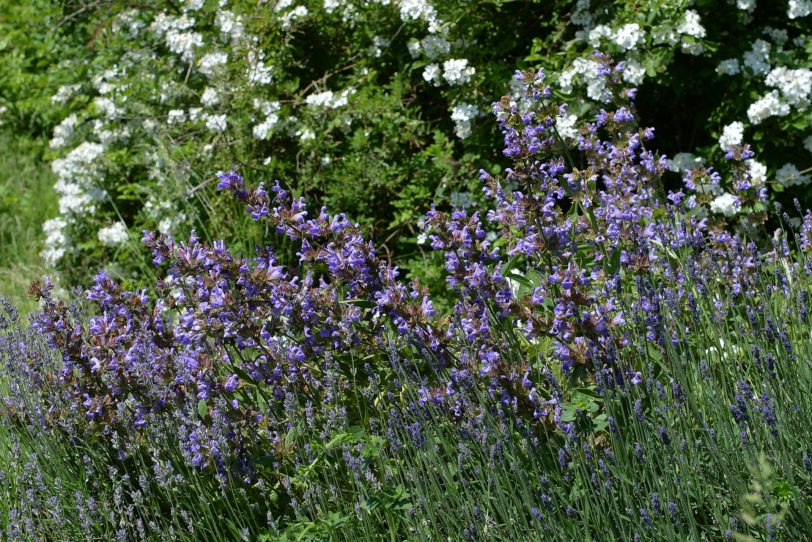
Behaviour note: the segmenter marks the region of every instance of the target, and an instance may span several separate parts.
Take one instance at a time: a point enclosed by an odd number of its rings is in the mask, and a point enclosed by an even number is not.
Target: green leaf
[[[197,407],[197,412],[201,419],[202,418],[206,418],[208,415],[208,405],[206,401],[202,399],[198,402]]]

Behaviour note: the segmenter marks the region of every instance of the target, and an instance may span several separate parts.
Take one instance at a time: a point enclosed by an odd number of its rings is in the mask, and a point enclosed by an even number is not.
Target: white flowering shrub
[[[135,8],[125,1],[36,0],[36,6],[58,30],[37,51],[51,77],[33,82],[22,77],[0,88],[0,112],[17,127],[37,124],[54,174],[59,213],[44,225],[44,258],[74,281],[104,265],[126,278],[150,268],[137,242],[143,229],[182,234],[193,228],[205,239],[242,238],[246,252],[263,239],[249,219],[235,221],[229,204],[212,196],[216,185],[212,172],[235,167],[250,180],[282,179],[307,198],[344,211],[367,230],[389,256],[414,271],[426,246],[416,227],[433,200],[450,207],[475,198],[478,168],[498,169],[503,157],[487,114],[494,98],[509,93],[517,103],[525,99],[511,73],[517,68],[543,67],[570,106],[556,120],[556,130],[564,139],[577,138],[578,120],[598,114],[609,96],[598,51],[622,63],[622,79],[637,90],[636,104],[642,124],[656,127],[658,152],[668,155],[673,187],[686,185],[698,213],[739,218],[753,226],[768,217],[770,199],[806,198],[812,162],[810,40],[806,30],[812,10],[807,0],[749,0],[661,2],[570,0],[516,2],[451,0],[221,0],[160,0]],[[741,157],[745,143],[755,154],[745,160],[748,182],[734,186],[732,171],[719,170],[711,180],[692,172],[731,153]],[[0,49],[1,65],[19,66],[21,61],[11,49]],[[28,93],[36,97],[26,109],[14,110]],[[12,16],[24,33],[27,16]]]
[[[149,267],[137,253],[139,232],[146,228],[174,234],[194,228],[206,238],[219,238],[251,225],[232,220],[233,209],[215,197],[212,172],[237,167],[245,177],[282,178],[305,196],[346,211],[397,257],[414,250],[418,219],[434,200],[450,202],[451,194],[467,194],[475,185],[476,169],[499,158],[491,126],[477,130],[493,99],[508,90],[516,64],[529,51],[534,33],[525,31],[527,12],[517,6],[424,0],[277,0],[258,9],[254,1],[189,0],[184,2],[154,2],[149,9],[133,9],[125,2],[109,2],[102,12],[94,2],[75,6],[93,30],[93,49],[57,64],[76,76],[51,92],[50,107],[60,113],[47,140],[61,212],[46,225],[45,260],[67,272],[92,269],[106,262],[126,275]],[[509,33],[500,28],[499,16],[518,23]],[[247,250],[260,238],[244,235]]]

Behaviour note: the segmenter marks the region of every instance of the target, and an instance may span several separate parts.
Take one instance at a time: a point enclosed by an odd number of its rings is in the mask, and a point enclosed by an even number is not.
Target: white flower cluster
[[[409,43],[409,52],[413,57],[417,57],[421,50],[429,59],[434,60],[441,56],[449,54],[451,49],[451,45],[449,41],[441,36],[433,35],[429,35],[420,40],[414,40]]]
[[[468,65],[468,59],[448,59],[443,64],[443,77],[449,85],[454,86],[468,83],[476,71],[474,67]]]
[[[720,75],[735,75],[739,74],[741,70],[738,59],[732,58],[734,59],[727,59],[720,62],[716,69],[716,73]]]
[[[766,165],[753,159],[747,159],[745,162],[751,183],[756,186],[762,185],[767,179],[767,169]]]
[[[743,137],[744,127],[743,123],[736,121],[724,127],[723,132],[719,139],[719,144],[722,149],[726,151],[735,146],[741,145]]]
[[[172,16],[165,13],[160,13],[155,19],[151,26],[151,28],[157,37],[163,37],[167,48],[172,52],[180,56],[183,61],[190,64],[194,61],[196,49],[204,45],[202,36],[199,32],[189,31],[195,25],[195,19],[184,14],[179,16]]]
[[[249,66],[247,76],[248,83],[259,85],[268,85],[272,80],[272,66],[266,66],[264,60],[264,55],[260,52],[253,50],[249,52],[247,57]]]
[[[736,0],[736,5],[738,9],[751,13],[755,10],[757,1],[755,0]]]
[[[785,187],[800,186],[804,186],[810,183],[810,176],[801,174],[801,173],[793,163],[786,163],[776,171],[775,180],[777,182]]]
[[[335,93],[329,90],[311,94],[306,97],[305,102],[309,107],[316,108],[325,108],[336,109],[347,105],[349,97],[355,93],[355,89],[350,88],[344,90],[339,93]]]
[[[205,125],[211,132],[219,134],[225,132],[228,123],[226,114],[220,114],[210,115],[206,114],[205,117]]]
[[[566,139],[575,138],[578,134],[578,130],[576,126],[578,118],[577,115],[570,113],[569,113],[556,117],[555,125],[558,133],[561,137]]]
[[[228,62],[228,56],[227,52],[216,51],[205,54],[198,63],[198,68],[201,73],[210,79],[214,78],[216,76],[222,71],[222,67]]]
[[[70,248],[66,229],[83,214],[93,213],[97,202],[105,198],[106,192],[98,186],[98,159],[103,153],[104,147],[98,143],[84,142],[75,148],[63,158],[56,160],[50,165],[57,178],[55,189],[59,196],[59,206],[60,216],[46,221],[43,225],[45,236],[44,248],[41,255],[47,264],[54,265]]]
[[[98,232],[98,240],[102,243],[108,246],[116,246],[125,243],[129,237],[129,232],[125,223],[118,221],[109,226],[100,228]]]
[[[787,15],[788,19],[793,19],[805,17],[812,14],[812,0],[789,0]]]
[[[66,233],[67,223],[64,218],[59,217],[47,220],[43,224],[43,231],[45,235],[44,247],[40,254],[47,265],[54,265],[64,256],[70,245],[70,243]]]
[[[789,69],[783,66],[779,66],[770,71],[765,80],[765,84],[770,87],[778,89],[784,102],[793,107],[800,109],[804,109],[809,105],[812,92],[812,70],[806,68],[794,69]]]
[[[278,124],[280,119],[278,114],[281,108],[280,102],[261,101],[255,98],[254,103],[254,108],[260,110],[265,117],[263,122],[254,126],[252,130],[254,138],[260,140],[264,140],[268,138],[273,128]]]
[[[667,167],[669,171],[680,173],[684,173],[694,169],[700,168],[704,166],[704,160],[702,157],[698,157],[690,153],[683,153],[676,153],[672,158],[667,160]]]
[[[677,27],[677,32],[686,35],[699,39],[704,38],[706,34],[706,29],[702,26],[700,15],[695,10],[689,9],[685,11],[682,21]]]
[[[81,84],[71,84],[69,85],[64,85],[60,86],[55,94],[51,98],[51,102],[57,104],[65,104],[71,98],[75,95],[77,91],[81,89]]]
[[[216,14],[215,23],[220,31],[222,36],[226,37],[233,42],[241,41],[245,36],[245,28],[241,17],[228,10],[221,10]]]
[[[424,68],[422,76],[425,81],[431,83],[435,86],[440,86],[441,80],[442,71],[439,65],[435,64],[429,64]]]
[[[600,65],[594,60],[586,58],[576,58],[571,68],[563,71],[559,77],[558,84],[562,91],[568,94],[572,92],[574,82],[578,76],[587,83],[587,94],[590,99],[597,101],[605,101],[608,96],[604,78],[599,76]]]
[[[744,66],[750,69],[753,74],[758,75],[766,74],[771,68],[770,60],[771,44],[765,40],[757,39],[752,45],[751,50],[744,54],[743,62]]]
[[[70,138],[73,134],[75,128],[78,122],[78,116],[74,113],[65,118],[61,123],[54,128],[53,136],[49,142],[50,149],[58,149],[66,146]]]
[[[455,134],[461,139],[465,139],[471,135],[471,120],[475,118],[479,115],[479,110],[477,106],[469,103],[459,103],[452,108],[451,113],[451,118],[455,126]]]
[[[187,117],[186,112],[182,109],[176,109],[168,111],[167,120],[167,124],[171,126],[181,124],[187,121]]]
[[[723,193],[722,195],[718,196],[710,202],[710,208],[712,212],[721,214],[727,217],[731,217],[738,213],[741,207],[741,203],[738,197],[729,193]]]
[[[203,106],[207,107],[211,107],[220,103],[220,98],[217,90],[211,87],[207,87],[202,94],[200,102]]]
[[[443,63],[442,68],[437,64],[430,64],[425,67],[422,75],[425,81],[431,83],[435,86],[440,86],[443,79],[451,86],[456,86],[468,83],[476,72],[474,66],[468,66],[468,59],[449,59]]]
[[[767,118],[774,116],[785,116],[790,113],[790,109],[789,105],[782,101],[777,89],[769,92],[750,105],[747,112],[748,118],[752,124],[757,125]]]
[[[96,161],[104,152],[103,146],[99,144],[85,141],[71,151],[68,155],[53,162],[51,167],[57,178],[55,189],[60,196],[59,201],[60,213],[77,215],[93,211],[95,202],[101,200],[105,194],[96,186],[98,169]]]
[[[284,30],[288,30],[292,27],[294,22],[307,16],[309,12],[306,6],[302,5],[298,5],[293,9],[283,14],[280,19],[281,25]],[[279,5],[284,4],[281,1]]]
[[[637,45],[643,41],[645,33],[637,23],[629,23],[624,25],[615,31],[612,36],[612,40],[623,49],[627,51],[634,49]]]
[[[429,32],[436,33],[444,23],[439,19],[437,11],[430,3],[425,0],[400,0],[400,16],[403,21],[407,21],[422,20],[428,24]]]

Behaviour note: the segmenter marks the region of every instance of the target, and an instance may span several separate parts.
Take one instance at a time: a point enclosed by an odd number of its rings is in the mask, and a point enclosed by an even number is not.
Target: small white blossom
[[[736,121],[724,127],[722,134],[719,139],[719,145],[723,150],[727,150],[735,146],[741,145],[743,137],[744,126],[742,122]]]
[[[47,220],[43,224],[43,231],[45,234],[44,248],[40,254],[44,261],[49,265],[55,265],[64,255],[69,245],[69,241],[66,233],[67,223],[65,219],[59,217]]]
[[[77,114],[72,114],[67,117],[58,125],[54,129],[52,138],[49,142],[50,149],[58,149],[65,146],[73,133],[78,121]]]
[[[102,113],[107,119],[112,119],[118,116],[120,112],[119,108],[116,105],[111,99],[102,96],[98,96],[94,100],[95,105]]]
[[[217,12],[215,22],[223,36],[227,37],[233,41],[240,41],[244,36],[244,25],[241,18],[230,11],[222,10]]]
[[[591,46],[595,48],[599,48],[601,44],[601,40],[609,38],[612,36],[612,31],[610,27],[602,24],[598,25],[588,32],[588,40]]]
[[[193,63],[195,56],[195,52],[197,48],[203,46],[203,40],[201,34],[197,32],[179,32],[171,29],[166,35],[165,41],[167,46],[170,51],[180,56],[182,60],[188,63]]]
[[[578,130],[576,127],[577,119],[578,121],[577,115],[569,113],[561,116],[556,116],[556,130],[562,138],[575,138],[578,134]]]
[[[228,62],[228,54],[225,52],[217,52],[212,52],[208,53],[201,58],[198,64],[199,71],[208,78],[212,78],[220,72],[222,67]]]
[[[753,12],[756,6],[757,0],[736,0],[736,5],[738,9],[749,12]]]
[[[421,49],[421,45],[420,41],[413,37],[407,44],[407,48],[409,53],[412,58],[416,58],[420,56]]]
[[[284,14],[281,18],[281,25],[284,30],[290,29],[293,23],[297,20],[307,16],[309,12],[306,6],[300,5],[292,10]]]
[[[747,67],[756,75],[766,74],[770,69],[771,65],[769,59],[771,48],[771,44],[758,38],[753,44],[750,51],[745,53],[743,63]]]
[[[175,125],[180,124],[186,121],[187,117],[185,112],[182,108],[168,111],[167,120],[167,125]]]
[[[652,40],[655,45],[661,44],[674,45],[679,42],[679,35],[673,27],[669,25],[660,25],[651,30]]]
[[[475,74],[475,68],[468,66],[468,59],[451,59],[443,62],[443,78],[452,86],[468,83],[473,75]]]
[[[300,128],[296,133],[302,143],[316,139],[315,138],[315,133],[311,129],[307,128]]]
[[[205,4],[205,0],[186,0],[184,7],[184,11],[197,11],[203,8]]]
[[[253,127],[252,131],[255,138],[259,140],[263,140],[267,139],[272,129],[278,124],[279,120],[278,111],[280,110],[280,106],[279,102],[266,102],[256,103],[256,101],[254,106],[261,110],[267,116],[263,122]]]
[[[720,75],[736,75],[740,72],[740,68],[739,61],[734,58],[730,59],[727,59],[720,62],[716,69],[716,73]]]
[[[704,159],[702,157],[698,157],[690,153],[677,153],[671,159],[667,160],[667,166],[669,170],[673,172],[682,173],[698,168],[703,167],[704,163]]]
[[[272,80],[272,67],[265,65],[262,54],[252,50],[253,51],[249,51],[247,59],[249,65],[247,77],[249,83],[263,85],[269,84]]]
[[[793,19],[805,17],[812,13],[812,0],[789,0],[787,15],[788,19]]]
[[[684,16],[677,28],[678,33],[694,37],[695,38],[700,39],[704,38],[706,34],[706,30],[701,24],[701,19],[699,14],[695,10],[689,9],[685,11]]]
[[[448,40],[440,36],[432,35],[428,35],[419,43],[428,58],[433,60],[441,56],[446,55],[450,52],[451,46]]]
[[[211,131],[217,133],[222,133],[226,130],[227,126],[227,118],[225,114],[221,114],[219,115],[208,115],[205,123],[206,127]]]
[[[471,135],[471,120],[477,117],[479,113],[479,108],[475,105],[467,103],[461,103],[453,106],[451,113],[451,118],[455,125],[455,134],[461,139],[465,139]]]
[[[767,169],[766,165],[753,159],[747,159],[745,162],[747,169],[749,175],[752,183],[757,186],[763,184],[767,179]]]
[[[341,6],[340,0],[323,0],[323,7],[327,13],[332,13]]]
[[[711,201],[710,206],[711,211],[715,213],[722,214],[727,217],[732,217],[739,212],[741,205],[738,197],[729,193],[724,193]]]
[[[314,93],[307,96],[305,103],[309,106],[315,108],[330,108],[334,109],[342,107],[348,104],[348,98],[356,91],[351,88],[350,89],[346,89],[340,93],[335,93],[330,90],[318,93]]]
[[[643,39],[645,34],[644,32],[637,23],[628,23],[616,30],[612,36],[612,40],[620,47],[628,51],[636,47]]]
[[[765,80],[767,86],[780,89],[783,101],[789,105],[803,109],[809,105],[812,92],[812,70],[804,68],[798,69],[791,69],[781,66],[771,70]]]
[[[422,76],[425,81],[431,83],[435,86],[440,86],[441,68],[436,64],[428,64],[424,69]]]
[[[747,114],[751,123],[755,125],[772,116],[785,116],[790,113],[790,109],[789,105],[782,101],[777,90],[772,90],[755,102],[749,106]]]
[[[220,102],[219,96],[216,90],[211,87],[207,87],[204,91],[201,97],[201,105],[208,107],[214,106]]]
[[[788,33],[786,29],[779,29],[769,26],[765,27],[763,32],[778,45],[783,45],[788,41],[789,37]]]
[[[645,68],[640,62],[635,59],[631,59],[626,62],[622,76],[625,81],[633,85],[638,85],[642,83],[646,75]]]
[[[430,32],[434,33],[438,31],[443,22],[438,19],[437,10],[425,0],[400,0],[400,17],[404,21],[422,20],[428,24]]]
[[[72,85],[64,85],[60,86],[56,93],[51,97],[51,102],[57,104],[65,104],[70,98],[74,96],[77,91],[81,88],[81,84],[74,84]]]
[[[775,178],[778,183],[786,187],[797,186],[804,186],[810,183],[810,177],[807,175],[802,175],[794,164],[790,163],[786,163],[780,168],[776,172]]]
[[[99,229],[98,236],[99,241],[108,246],[115,246],[124,243],[128,240],[129,234],[127,227],[124,223],[120,221],[108,226]]]

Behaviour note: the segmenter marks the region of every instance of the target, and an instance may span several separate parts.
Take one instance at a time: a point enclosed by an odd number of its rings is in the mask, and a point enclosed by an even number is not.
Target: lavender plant
[[[556,102],[542,72],[516,73],[524,91],[519,101],[505,98],[493,106],[511,166],[503,177],[481,172],[487,204],[478,210],[429,211],[425,234],[442,257],[455,304],[447,313],[436,310],[429,292],[415,280],[408,285],[346,216],[310,212],[304,199],[292,197],[279,183],[249,187],[236,171],[218,174],[218,189],[232,193],[253,220],[268,227],[267,245],[251,258],[235,257],[222,240],[209,245],[193,234],[186,243],[153,231],[142,237],[162,275],[152,293],[127,290],[102,272],[80,298],[59,300],[49,279],[31,287],[43,306],[27,330],[17,328],[8,307],[2,346],[7,408],[1,423],[12,444],[3,455],[17,482],[2,498],[6,537],[22,540],[84,532],[89,539],[334,540],[536,539],[802,539],[809,530],[812,489],[806,421],[812,413],[808,303],[812,265],[812,212],[794,232],[788,214],[770,244],[761,247],[747,238],[747,224],[704,215],[692,199],[706,198],[715,170],[694,170],[677,192],[661,188],[667,160],[648,149],[655,132],[636,125],[634,89],[623,86],[623,67],[602,56],[600,74],[613,104],[567,138],[556,127],[567,106]],[[764,199],[743,163],[753,155],[746,145],[727,153],[742,201]],[[55,460],[53,469],[34,479],[23,458],[44,453]],[[282,263],[273,253],[281,238],[295,247],[296,259]],[[30,487],[29,505],[9,505]],[[52,510],[41,520],[40,504],[53,496]]]

